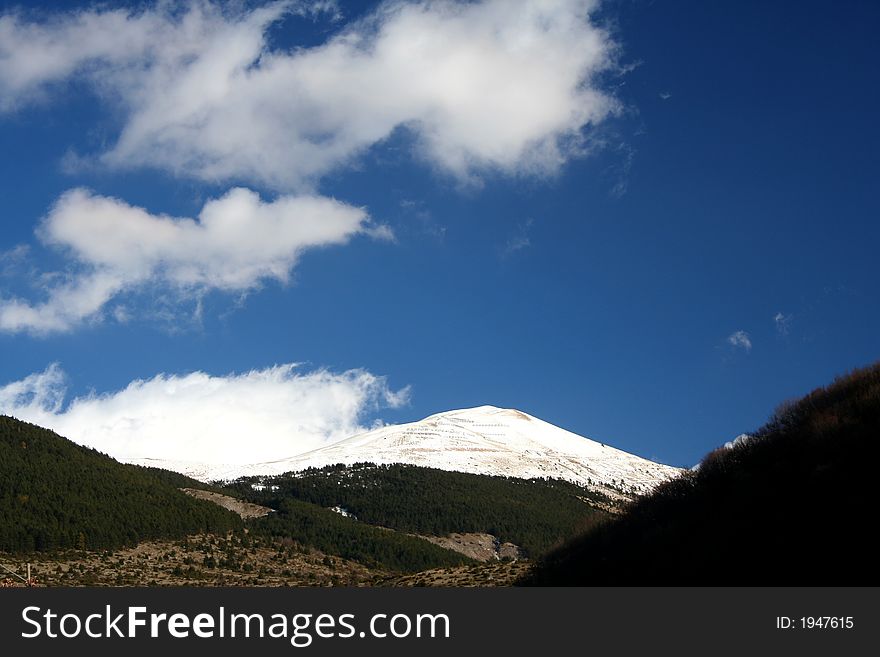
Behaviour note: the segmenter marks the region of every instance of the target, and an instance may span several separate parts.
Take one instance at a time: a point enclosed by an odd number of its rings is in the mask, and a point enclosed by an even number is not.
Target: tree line
[[[200,532],[223,532],[243,526],[238,516],[213,504],[192,498],[179,491],[176,486],[184,480],[199,487],[198,482],[181,476],[167,477],[137,466],[121,464],[100,452],[79,446],[46,429],[5,416],[0,416],[0,551],[23,552],[72,548],[77,549],[107,549],[136,544],[144,540],[179,537]]]
[[[454,472],[416,466],[396,464],[388,465],[358,464],[349,466],[336,465],[273,477],[254,477],[240,479],[231,486],[235,493],[257,503],[276,508],[286,501],[296,500],[330,508],[338,506],[353,514],[360,522],[416,534],[442,536],[455,532],[485,532],[517,545],[534,557],[608,515],[598,507],[609,502],[602,495],[568,482],[556,480],[528,480]]]

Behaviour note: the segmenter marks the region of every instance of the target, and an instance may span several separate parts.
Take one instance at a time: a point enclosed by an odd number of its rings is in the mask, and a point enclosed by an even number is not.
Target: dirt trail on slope
[[[519,547],[511,543],[501,542],[491,534],[483,533],[453,533],[443,537],[417,535],[418,537],[447,549],[453,550],[478,561],[487,562],[506,558],[515,560],[521,557],[521,552]]]
[[[236,513],[243,519],[259,518],[267,515],[272,512],[272,509],[237,499],[233,497],[209,491],[190,488],[182,488],[181,491],[193,497],[211,502]]]

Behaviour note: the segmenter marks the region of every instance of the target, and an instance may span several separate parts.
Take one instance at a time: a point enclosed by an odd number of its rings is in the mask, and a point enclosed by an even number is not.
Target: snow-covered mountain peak
[[[381,464],[400,463],[463,472],[524,478],[558,478],[608,491],[644,492],[679,473],[679,469],[653,462],[564,430],[519,410],[487,405],[438,413],[416,422],[386,426],[353,436],[321,448],[276,461],[240,466],[208,466],[193,464],[168,464],[169,469],[184,470],[203,479],[210,470],[213,479],[227,479],[247,475],[269,475],[339,464],[366,462]]]

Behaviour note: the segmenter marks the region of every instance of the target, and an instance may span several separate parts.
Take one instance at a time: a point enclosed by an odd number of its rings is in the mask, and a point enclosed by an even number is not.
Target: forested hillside
[[[880,364],[851,373],[793,403],[785,404],[751,439],[709,454],[696,470],[661,486],[631,506],[627,514],[597,527],[546,557],[525,583],[543,585],[876,585],[880,580],[873,518],[877,515],[877,474],[880,463]]]
[[[276,513],[249,522],[249,527],[254,535],[263,535],[294,542],[374,568],[399,572],[415,572],[430,568],[462,565],[472,561],[459,553],[439,547],[422,539],[359,522],[313,504],[293,499],[284,499],[278,503]]]
[[[134,544],[142,540],[179,537],[200,532],[222,532],[243,526],[238,516],[213,504],[192,498],[176,489],[180,485],[203,487],[200,483],[178,475],[172,477],[135,466],[122,464],[96,451],[79,446],[48,430],[5,416],[0,416],[0,552],[41,551],[59,548],[102,549]]]
[[[601,495],[565,481],[525,480],[454,472],[408,465],[384,465],[359,464],[351,466],[334,466],[273,477],[247,478],[238,481],[231,487],[238,495],[275,509],[290,499],[318,504],[323,507],[342,507],[361,522],[415,534],[443,536],[453,532],[484,532],[520,546],[533,557],[608,515],[599,507],[608,505],[609,501]]]

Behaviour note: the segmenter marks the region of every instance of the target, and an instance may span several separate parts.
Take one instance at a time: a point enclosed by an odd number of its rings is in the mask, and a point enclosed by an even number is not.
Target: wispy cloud
[[[426,206],[424,202],[411,199],[402,199],[399,203],[402,212],[415,220],[416,224],[420,229],[420,232],[441,243],[446,239],[447,227],[437,222],[430,211]]]
[[[408,402],[409,388],[393,391],[384,378],[359,369],[338,373],[322,370],[302,373],[297,365],[287,364],[244,373],[213,376],[199,371],[183,375],[159,374],[147,380],[135,380],[121,390],[75,398],[66,403],[65,373],[56,365],[0,388],[0,412],[47,427],[80,444],[95,448],[121,460],[146,458],[228,464],[246,464],[283,458],[316,448],[365,430],[371,416],[383,408],[398,407]]]
[[[727,337],[727,343],[737,349],[741,349],[747,352],[750,352],[752,348],[752,342],[748,332],[739,329]]]
[[[6,278],[16,275],[21,271],[25,269],[29,259],[31,250],[28,245],[21,244],[5,251],[0,251],[0,277]]]
[[[779,335],[788,335],[793,317],[791,314],[786,314],[778,311],[773,318],[776,330]]]
[[[47,20],[32,20],[30,13],[0,15],[0,110],[13,111],[50,96],[66,81],[77,79],[93,85],[97,99],[122,114],[122,131],[98,160],[110,167],[150,166],[211,181],[254,181],[282,191],[310,189],[321,176],[350,162],[401,127],[413,134],[416,153],[430,164],[464,180],[486,171],[546,175],[582,151],[583,131],[617,111],[619,103],[599,85],[600,74],[614,68],[615,42],[589,18],[598,3],[594,0],[486,0],[479,2],[427,0],[382,3],[371,15],[346,27],[321,45],[287,51],[273,47],[268,36],[272,25],[287,15],[309,13],[315,5],[298,2],[273,2],[247,10],[247,3],[164,2],[128,10],[91,9],[54,14]]]
[[[513,234],[507,240],[501,248],[500,255],[503,258],[507,258],[519,251],[531,246],[530,231],[533,224],[533,219],[529,218],[524,222],[518,224]]]
[[[109,302],[125,292],[135,292],[148,286],[166,290],[165,299],[194,298],[214,289],[238,294],[255,288],[268,279],[286,283],[300,255],[307,249],[345,243],[358,233],[381,239],[393,238],[389,228],[372,224],[366,211],[329,198],[314,196],[282,196],[268,203],[251,190],[237,188],[205,204],[197,218],[179,218],[152,214],[144,209],[82,189],[70,190],[57,201],[37,231],[42,242],[68,256],[70,269],[66,274],[51,277],[45,299],[35,303],[21,299],[0,297],[0,331],[44,333],[67,331],[86,321],[100,321]],[[127,319],[130,313],[113,311],[113,315]]]
[[[611,196],[618,199],[623,197],[627,192],[629,188],[630,176],[635,158],[636,151],[633,147],[625,143],[618,145],[619,162],[611,167],[611,172],[616,179],[610,191]]]

